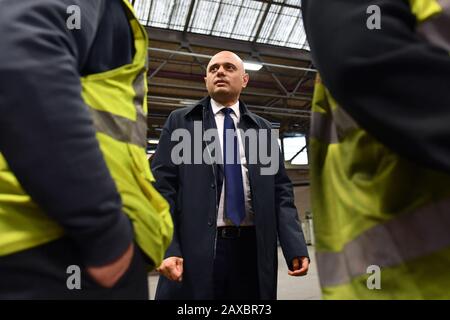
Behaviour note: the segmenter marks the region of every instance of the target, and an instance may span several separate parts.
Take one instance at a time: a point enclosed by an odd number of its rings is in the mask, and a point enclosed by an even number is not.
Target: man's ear
[[[207,77],[206,76],[204,77],[205,85],[207,85]]]
[[[244,89],[247,85],[249,81],[249,74],[247,73],[246,72],[243,76],[243,82],[242,86]]]

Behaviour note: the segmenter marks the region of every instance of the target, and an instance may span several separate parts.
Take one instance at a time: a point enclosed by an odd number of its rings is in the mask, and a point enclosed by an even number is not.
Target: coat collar
[[[186,118],[191,114],[202,114],[203,109],[205,109],[209,110],[210,108],[210,96],[206,96],[194,105],[186,108],[185,110],[184,117]],[[261,127],[259,123],[256,119],[254,114],[248,110],[248,108],[245,103],[241,100],[239,100],[239,104],[240,108],[241,116],[244,120],[244,118],[248,119],[254,123],[258,128],[262,128]]]

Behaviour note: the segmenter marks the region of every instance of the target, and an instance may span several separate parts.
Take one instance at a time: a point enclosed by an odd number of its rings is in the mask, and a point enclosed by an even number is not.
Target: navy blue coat
[[[194,106],[176,110],[171,113],[164,126],[156,152],[152,161],[152,170],[156,180],[156,187],[170,204],[175,228],[173,241],[166,253],[166,257],[175,256],[183,257],[184,261],[183,281],[179,283],[160,277],[156,293],[156,299],[213,299],[213,273],[216,233],[216,219],[222,181],[222,166],[218,164],[185,164],[175,165],[171,158],[172,148],[180,142],[171,140],[171,134],[176,129],[185,128],[194,136],[194,121],[200,121],[202,130],[216,128],[210,104],[210,97],[206,97]],[[263,166],[259,160],[257,164],[248,164],[248,168],[256,230],[259,286],[261,299],[276,299],[277,279],[277,235],[289,268],[294,257],[309,256],[295,206],[292,185],[285,171],[283,158],[279,155],[279,169],[275,175],[261,175],[260,170]],[[253,129],[257,130],[264,129],[271,130],[270,122],[250,112],[242,101],[240,101],[241,120],[238,127],[244,130]],[[249,148],[247,143],[245,156],[249,159]],[[192,140],[192,154],[194,144]]]

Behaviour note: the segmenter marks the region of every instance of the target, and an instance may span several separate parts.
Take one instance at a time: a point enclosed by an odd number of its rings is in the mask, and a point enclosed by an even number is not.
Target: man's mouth
[[[213,83],[216,85],[224,84],[228,84],[229,83],[225,80],[217,80]]]

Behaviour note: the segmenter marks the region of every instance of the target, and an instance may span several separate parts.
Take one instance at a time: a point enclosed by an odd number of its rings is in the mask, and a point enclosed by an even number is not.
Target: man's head
[[[242,60],[235,54],[229,51],[222,51],[213,56],[208,65],[205,80],[206,85],[209,95],[215,100],[225,106],[230,106],[238,101],[241,91],[246,87],[249,80],[249,75],[245,73],[245,72]]]

